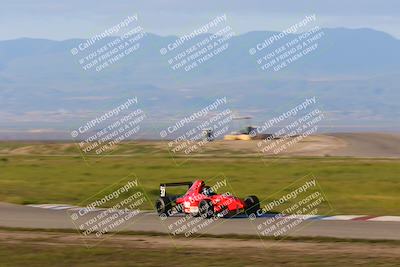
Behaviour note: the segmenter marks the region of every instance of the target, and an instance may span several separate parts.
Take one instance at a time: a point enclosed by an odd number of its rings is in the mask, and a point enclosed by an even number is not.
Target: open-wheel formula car
[[[194,216],[201,216],[207,218],[218,216],[219,217],[225,217],[245,213],[248,215],[257,213],[260,208],[259,199],[255,196],[249,196],[243,199],[233,196],[227,192],[223,194],[217,194],[212,187],[207,186],[203,180],[197,180],[193,182],[166,183],[160,184],[160,197],[156,200],[155,207],[159,215],[163,217],[178,213],[190,214]],[[171,195],[167,194],[167,187],[185,186],[189,187],[187,191],[184,195]]]

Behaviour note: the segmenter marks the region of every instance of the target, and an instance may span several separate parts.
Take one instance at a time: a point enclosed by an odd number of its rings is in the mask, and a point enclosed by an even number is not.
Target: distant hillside
[[[306,97],[317,96],[319,102],[331,116],[331,125],[340,130],[341,126],[367,125],[390,130],[391,126],[398,125],[400,114],[400,91],[398,87],[400,74],[400,41],[384,33],[368,29],[323,29],[324,37],[318,42],[318,49],[278,72],[260,70],[255,56],[249,56],[249,49],[277,32],[253,32],[233,37],[229,41],[229,48],[192,71],[172,70],[167,61],[168,57],[162,56],[159,51],[177,38],[173,36],[163,37],[148,33],[140,43],[140,49],[100,72],[92,70],[84,71],[78,63],[78,58],[71,55],[70,50],[85,40],[75,39],[60,41],[25,38],[0,42],[0,127],[7,129],[53,128],[64,130],[118,103],[130,96],[138,96],[142,105],[154,116],[154,121],[171,121],[204,106],[218,97],[227,96],[231,108],[245,114],[254,115],[259,121],[264,120],[298,103]],[[293,38],[293,34],[276,43],[277,46]],[[206,36],[201,35],[188,42],[194,44]],[[98,44],[104,44],[113,39],[106,39]]]

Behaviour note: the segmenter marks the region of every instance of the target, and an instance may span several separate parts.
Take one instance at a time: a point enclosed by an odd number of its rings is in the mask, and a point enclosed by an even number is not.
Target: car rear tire
[[[171,200],[167,197],[161,197],[156,200],[155,207],[159,216],[163,216],[163,217],[172,215],[171,214],[172,207],[172,203]]]
[[[251,216],[249,215],[256,216],[257,216],[257,214],[260,209],[260,205],[259,200],[256,196],[252,195],[245,198],[244,201],[246,206],[246,210],[245,211],[248,216]],[[251,214],[255,214],[253,215]]]
[[[199,204],[199,215],[204,218],[210,218],[214,216],[214,208],[212,202],[209,200],[202,200]]]

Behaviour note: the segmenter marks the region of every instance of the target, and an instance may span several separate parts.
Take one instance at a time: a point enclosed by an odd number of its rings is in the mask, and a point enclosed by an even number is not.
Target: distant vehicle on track
[[[266,134],[258,133],[257,128],[256,126],[252,126],[250,120],[253,118],[249,116],[244,116],[242,117],[234,117],[233,120],[239,122],[243,121],[242,125],[238,131],[231,132],[231,133],[224,136],[224,140],[230,141],[239,140],[245,141],[254,140],[259,140],[263,139],[272,138],[272,134]]]

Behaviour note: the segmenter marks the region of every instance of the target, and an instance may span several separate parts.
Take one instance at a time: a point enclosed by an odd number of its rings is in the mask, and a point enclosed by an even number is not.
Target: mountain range
[[[60,41],[24,38],[0,41],[0,137],[8,138],[18,133],[29,133],[58,132],[57,137],[68,137],[64,133],[103,112],[123,102],[129,97],[137,96],[142,109],[148,113],[153,126],[148,128],[149,133],[196,111],[222,97],[227,97],[229,107],[239,114],[253,116],[254,124],[258,124],[291,108],[309,97],[316,96],[320,106],[329,116],[329,121],[326,125],[326,131],[363,130],[399,131],[400,105],[400,91],[398,87],[400,79],[400,40],[385,33],[369,29],[323,28],[324,36],[318,42],[318,48],[279,71],[262,71],[256,57],[249,54],[249,49],[278,32],[258,31],[234,36],[229,39],[227,49],[187,72],[182,68],[173,71],[168,62],[169,56],[160,54],[160,50],[177,40],[178,36],[160,36],[148,33],[140,40],[140,48],[99,72],[92,69],[85,71],[79,63],[79,56],[71,55],[71,49],[86,41],[82,39],[72,39]],[[187,41],[183,50],[211,36],[205,33]],[[275,44],[272,50],[300,35],[290,34]],[[96,43],[99,47],[112,41],[115,37],[109,37]]]

